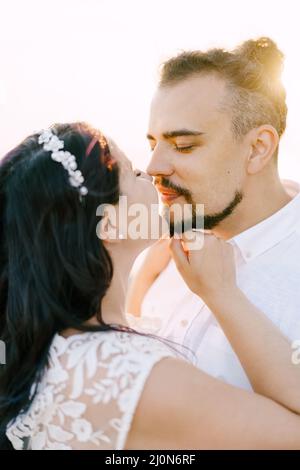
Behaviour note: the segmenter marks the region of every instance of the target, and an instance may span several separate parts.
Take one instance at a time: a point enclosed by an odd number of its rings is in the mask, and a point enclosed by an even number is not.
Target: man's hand
[[[205,237],[202,249],[189,251],[188,250],[185,236],[181,239],[172,239],[170,245],[170,249],[178,270],[191,291],[198,295],[207,303],[215,296],[218,296],[230,291],[236,287],[236,278],[233,248],[229,243],[221,240],[212,235],[197,232],[197,236]]]

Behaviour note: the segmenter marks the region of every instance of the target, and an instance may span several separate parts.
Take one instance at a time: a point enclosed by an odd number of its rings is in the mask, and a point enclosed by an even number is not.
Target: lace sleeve
[[[93,449],[120,450],[124,448],[133,417],[146,381],[154,365],[162,359],[176,355],[167,346],[152,338],[121,332],[111,332],[107,333],[92,333],[81,335],[69,342],[58,335],[51,351],[51,366],[47,372],[31,407],[27,413],[19,416],[7,429],[7,435],[15,449]]]

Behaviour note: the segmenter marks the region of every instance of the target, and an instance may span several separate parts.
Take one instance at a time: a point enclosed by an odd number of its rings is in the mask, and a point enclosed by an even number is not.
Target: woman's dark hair
[[[113,328],[102,321],[101,302],[111,282],[113,271],[111,259],[105,247],[96,235],[96,209],[101,204],[117,204],[119,197],[119,173],[117,163],[112,161],[105,138],[97,131],[84,123],[57,124],[52,127],[52,132],[64,141],[64,148],[76,157],[77,166],[83,175],[89,193],[81,199],[77,189],[70,185],[67,172],[62,165],[54,161],[38,142],[39,133],[32,135],[15,148],[0,162],[0,338],[6,345],[6,364],[0,367],[0,448],[5,448],[7,444],[5,433],[7,424],[20,413],[28,409],[35,395],[34,385],[38,383],[47,365],[49,347],[55,334],[67,328],[85,331],[100,331]],[[99,321],[99,326],[84,326],[83,324],[96,314]],[[99,137],[87,156],[87,150],[94,137]]]

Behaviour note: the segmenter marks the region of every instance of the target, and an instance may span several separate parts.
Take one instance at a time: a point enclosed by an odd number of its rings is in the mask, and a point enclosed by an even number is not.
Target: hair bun
[[[274,41],[267,37],[262,37],[256,40],[249,40],[243,43],[237,48],[235,52],[241,55],[244,59],[259,64],[264,67],[265,71],[270,74],[274,77],[279,76],[282,70],[284,58],[284,54],[280,51]]]

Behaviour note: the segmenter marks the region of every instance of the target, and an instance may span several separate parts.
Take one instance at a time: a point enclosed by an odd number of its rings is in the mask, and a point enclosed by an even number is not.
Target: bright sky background
[[[266,35],[271,36],[287,56],[284,79],[287,88],[289,109],[288,128],[282,142],[280,154],[280,171],[282,176],[300,181],[300,125],[299,121],[300,99],[300,36],[299,15],[300,3],[296,0],[141,0],[0,0],[0,152],[1,156],[28,134],[59,121],[86,120],[111,135],[138,167],[145,168],[150,155],[145,137],[151,97],[156,83],[159,63],[183,49],[204,49],[214,46],[229,48],[246,39]]]

